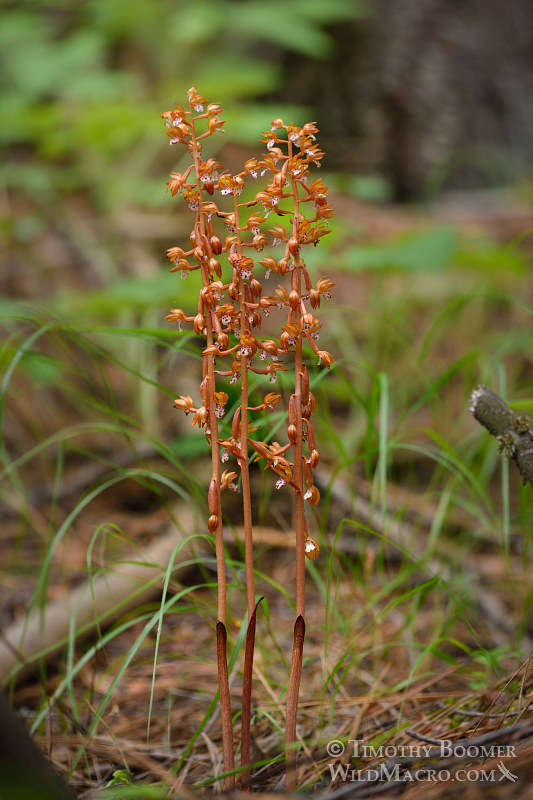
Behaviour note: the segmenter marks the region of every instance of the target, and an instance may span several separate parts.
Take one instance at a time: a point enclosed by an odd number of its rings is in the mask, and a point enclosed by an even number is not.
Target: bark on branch
[[[513,460],[520,471],[524,484],[528,482],[533,486],[533,435],[530,418],[523,416],[516,416],[500,397],[481,384],[472,392],[470,409],[475,419],[487,429],[498,440],[500,452]]]

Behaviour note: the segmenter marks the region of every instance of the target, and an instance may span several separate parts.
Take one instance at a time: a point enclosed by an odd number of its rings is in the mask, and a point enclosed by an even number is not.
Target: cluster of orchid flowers
[[[321,363],[329,367],[334,361],[329,352],[319,349],[317,342],[321,324],[314,314],[323,299],[330,299],[333,282],[323,277],[314,285],[299,253],[303,244],[316,244],[328,232],[327,219],[334,214],[327,200],[327,187],[318,179],[309,184],[305,181],[311,164],[319,166],[323,154],[315,143],[316,126],[311,122],[299,127],[276,119],[262,137],[268,151],[262,159],[252,158],[246,161],[242,172],[231,176],[214,157],[204,161],[198,156],[183,174],[172,172],[166,188],[173,196],[181,195],[198,218],[190,239],[191,248],[172,247],[167,252],[173,271],[180,271],[183,278],[200,269],[204,280],[199,295],[197,314],[188,317],[182,309],[172,309],[166,319],[177,322],[179,330],[184,322],[192,323],[195,333],[207,339],[207,317],[215,339],[204,348],[204,355],[215,362],[232,357],[231,368],[214,370],[217,375],[228,377],[231,384],[238,381],[244,369],[267,376],[274,384],[278,372],[287,370],[281,359],[293,352],[299,339],[305,339]],[[286,456],[297,436],[295,395],[289,401],[288,443],[282,446],[275,442],[268,444],[249,438],[247,444],[240,441],[240,406],[234,414],[231,437],[219,441],[223,462],[230,454],[241,460],[250,446],[278,476],[277,489],[288,483],[299,492],[293,481],[292,464]],[[163,113],[171,144],[180,143],[201,154],[201,140],[222,129],[221,108],[217,103],[207,103],[193,88],[188,92],[193,115],[178,105],[172,110]],[[304,497],[314,505],[319,501],[319,492],[314,484],[312,472],[320,460],[310,417],[316,405],[303,364],[301,406],[304,439],[310,452],[304,463],[305,482]],[[228,395],[212,386],[205,375],[201,388],[202,405],[196,409],[190,396],[182,396],[175,401],[175,407],[193,415],[192,424],[204,428],[208,439],[212,433],[209,423],[210,401],[214,398],[216,417],[223,418]],[[306,285],[303,292],[293,279],[290,290],[279,284],[274,294],[265,294],[256,274],[258,265],[263,268],[264,280],[274,273],[280,278],[297,270]],[[262,320],[274,308],[287,310],[286,324],[282,326],[278,342],[257,336]],[[247,201],[236,202],[247,182],[267,175],[270,182]],[[268,393],[263,404],[248,410],[270,409],[281,400],[281,395]],[[235,488],[236,473],[224,472],[220,488]],[[233,196],[233,206],[226,211],[213,199],[218,192],[221,197]],[[290,228],[279,223],[265,229],[272,214],[290,219]],[[192,130],[191,118],[206,121],[206,130],[199,134]],[[262,253],[265,247],[282,249],[281,258],[270,254],[258,259],[255,253]],[[318,551],[316,543],[306,537],[306,554],[314,559]],[[227,280],[223,280],[222,254],[226,255],[230,270]],[[301,191],[297,211],[294,207],[294,182]],[[220,220],[226,228],[223,238],[215,229],[215,220]],[[300,210],[304,203],[312,209],[307,219]],[[268,360],[268,365],[261,366],[256,362]]]
[[[184,279],[192,272],[199,272],[201,279],[196,314],[188,315],[180,308],[173,308],[166,319],[179,325],[191,322],[195,333],[204,340],[200,405],[196,407],[191,396],[180,396],[173,405],[192,417],[192,424],[202,428],[211,447],[213,475],[208,492],[208,531],[214,535],[217,557],[218,593],[217,651],[226,773],[233,771],[233,741],[226,652],[226,591],[220,493],[225,488],[237,490],[237,472],[220,467],[234,456],[240,469],[244,525],[248,627],[243,681],[241,763],[246,768],[250,763],[251,689],[256,610],[249,469],[250,454],[275,472],[277,489],[290,484],[294,491],[296,550],[296,610],[295,639],[287,705],[288,785],[293,785],[297,708],[305,624],[305,557],[316,559],[319,545],[308,535],[304,501],[316,505],[321,497],[312,477],[320,459],[311,418],[316,406],[303,356],[304,343],[328,369],[335,359],[317,344],[321,323],[314,314],[323,299],[330,299],[333,282],[324,277],[313,284],[300,251],[306,245],[316,245],[329,231],[327,219],[334,215],[327,198],[328,189],[321,180],[307,181],[311,165],[319,166],[323,155],[316,143],[314,122],[299,127],[276,118],[260,138],[268,150],[262,157],[247,159],[241,172],[232,176],[215,158],[203,159],[203,140],[222,130],[221,107],[202,98],[193,86],[188,92],[188,110],[179,105],[163,114],[171,145],[178,143],[188,148],[193,161],[183,174],[172,172],[166,191],[184,198],[195,217],[189,249],[176,246],[166,251],[173,267]],[[288,402],[287,444],[260,441],[251,437],[257,429],[248,415],[272,409],[281,401],[281,394],[269,391],[259,405],[249,406],[248,373],[266,376],[273,385],[279,372],[288,372],[287,359],[291,358],[295,388]],[[219,422],[225,416],[229,395],[220,387],[223,378],[240,385],[241,401],[233,416],[230,436],[219,436]],[[260,337],[259,330],[263,321],[274,309],[287,313],[277,339]],[[260,190],[248,193],[251,199],[239,200],[243,190],[259,178],[266,179]],[[265,293],[262,284],[274,272],[280,281],[274,292]],[[241,772],[242,787],[247,786],[248,771]],[[226,782],[227,789],[234,787],[234,779]]]

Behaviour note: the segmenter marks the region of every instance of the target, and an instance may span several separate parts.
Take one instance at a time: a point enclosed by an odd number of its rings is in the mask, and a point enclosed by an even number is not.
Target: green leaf
[[[355,248],[345,253],[340,264],[351,270],[396,268],[409,270],[440,271],[451,266],[458,250],[459,240],[457,231],[450,227],[440,227],[441,228],[406,233],[393,240],[380,244],[372,244]]]
[[[361,7],[345,0],[330,0],[326,3],[295,0],[289,3],[284,0],[271,0],[266,7],[263,2],[250,2],[228,5],[227,29],[236,40],[241,36],[263,39],[277,45],[313,58],[324,58],[332,51],[334,42],[332,38],[318,23],[330,22],[341,19],[354,18]]]
[[[182,281],[178,276],[163,272],[149,277],[132,277],[122,278],[102,289],[84,294],[65,294],[58,298],[56,311],[61,309],[69,314],[94,314],[115,317],[123,311],[139,312],[148,309],[161,309],[163,318],[166,308],[178,302],[186,306],[197,293],[192,281]]]
[[[235,99],[240,100],[248,96],[257,96],[272,90],[278,85],[282,75],[281,68],[278,64],[270,62],[254,60],[249,56],[242,56],[223,50],[216,50],[211,57],[207,56],[194,69],[194,81],[197,86],[201,87],[202,95],[208,97],[223,97],[225,101],[222,118],[228,120],[227,111],[227,100]],[[236,132],[232,126],[224,126],[233,136]],[[258,136],[256,128],[256,141]]]

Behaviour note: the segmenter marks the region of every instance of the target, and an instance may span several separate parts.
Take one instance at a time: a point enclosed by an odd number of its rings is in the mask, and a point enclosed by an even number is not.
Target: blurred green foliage
[[[268,4],[255,0],[92,0],[74,3],[69,0],[23,0],[5,4],[0,19],[0,142],[10,155],[0,167],[0,179],[5,185],[23,188],[34,193],[89,187],[102,211],[124,201],[149,204],[163,203],[160,175],[152,167],[165,142],[158,115],[195,83],[203,94],[222,103],[238,127],[232,127],[232,136],[254,136],[271,118],[269,109],[262,107],[258,118],[257,101],[288,79],[281,66],[283,51],[293,51],[320,59],[326,58],[335,44],[324,28],[326,24],[355,18],[366,12],[361,0],[272,0]]]

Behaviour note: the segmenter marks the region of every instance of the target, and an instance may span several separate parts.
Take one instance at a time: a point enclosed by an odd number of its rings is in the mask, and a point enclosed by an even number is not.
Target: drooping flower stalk
[[[200,269],[202,279],[196,316],[188,316],[180,309],[173,309],[166,319],[193,323],[194,331],[205,340],[200,408],[194,408],[192,397],[180,396],[174,406],[193,416],[193,424],[203,428],[211,446],[212,476],[208,494],[208,531],[214,534],[219,587],[218,596],[217,647],[225,770],[233,770],[233,739],[226,650],[226,582],[220,493],[226,488],[235,489],[236,472],[221,471],[220,462],[234,457],[239,467],[243,510],[248,623],[243,672],[241,746],[242,786],[250,786],[251,697],[257,606],[255,598],[251,493],[249,462],[250,452],[277,475],[276,489],[290,484],[294,492],[296,616],[286,715],[287,784],[295,788],[296,727],[305,627],[305,556],[315,559],[319,546],[308,535],[304,500],[316,505],[320,498],[312,476],[319,459],[311,418],[316,405],[304,360],[304,346],[310,348],[329,369],[334,358],[315,344],[321,324],[306,307],[318,308],[322,298],[328,298],[333,283],[324,277],[313,285],[300,251],[307,244],[316,245],[328,231],[326,219],[334,214],[327,202],[327,187],[320,181],[306,182],[311,163],[319,166],[322,154],[315,143],[316,126],[309,122],[301,128],[278,119],[262,135],[268,151],[261,159],[249,158],[240,174],[231,175],[213,158],[203,161],[201,140],[221,130],[220,106],[211,102],[204,111],[205,102],[193,88],[189,90],[189,111],[179,106],[165,114],[171,144],[180,143],[189,149],[194,163],[182,174],[172,173],[167,189],[185,198],[197,216],[189,251],[173,246],[167,254],[182,276]],[[273,409],[282,396],[270,391],[258,405],[250,406],[248,373],[267,376],[273,384],[278,372],[287,370],[280,358],[294,357],[294,389],[288,401],[287,444],[252,439],[256,420],[249,415]],[[228,395],[216,386],[225,377],[232,384],[240,380],[240,402],[225,438],[219,438],[219,422],[224,416]],[[278,341],[258,338],[257,328],[274,307],[287,310],[287,321],[281,330]],[[274,271],[282,281],[290,275],[290,291],[280,283],[274,295],[267,295],[253,271],[259,265],[265,269],[265,280]],[[259,176],[270,175],[269,181],[250,201],[237,201],[246,182]],[[284,247],[281,259],[269,253],[257,262],[245,252]],[[264,231],[270,213],[290,220],[289,230],[281,223]],[[216,191],[232,197],[230,211],[211,199]],[[233,359],[229,369],[218,368],[219,360]],[[225,234],[219,237],[213,223],[225,225]],[[224,252],[229,266],[223,269],[218,257]],[[301,209],[306,202],[312,210],[306,218]],[[199,134],[198,123],[203,119],[206,130]],[[235,783],[229,776],[225,786],[230,789]],[[286,458],[292,447],[292,462]],[[270,358],[268,366],[258,364]]]

